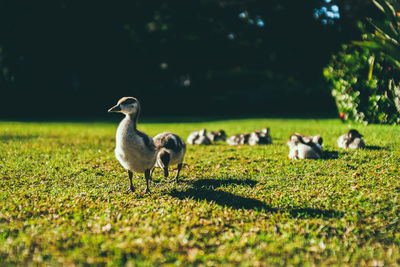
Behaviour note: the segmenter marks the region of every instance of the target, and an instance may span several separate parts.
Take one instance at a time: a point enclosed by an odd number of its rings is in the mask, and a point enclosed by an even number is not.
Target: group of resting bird
[[[227,136],[224,130],[221,130],[217,132],[211,131],[212,132],[207,132],[207,130],[203,128],[199,131],[195,131],[190,134],[187,139],[188,144],[197,145],[210,145],[215,142],[220,141],[225,141]]]
[[[170,175],[168,169],[170,165],[177,165],[177,173],[174,180],[178,181],[179,174],[182,168],[184,158],[186,151],[186,145],[182,138],[175,134],[168,132],[164,132],[157,135],[153,138],[142,132],[137,129],[137,123],[140,112],[140,103],[135,97],[124,97],[119,100],[117,104],[108,110],[108,112],[118,112],[124,114],[125,118],[119,124],[116,135],[116,141],[115,156],[123,167],[127,170],[130,183],[130,191],[135,192],[132,181],[133,172],[144,173],[146,184],[146,193],[150,193],[149,184],[153,170],[157,167],[162,169],[166,178]],[[231,145],[243,145],[272,144],[272,139],[270,133],[270,129],[268,127],[249,133],[237,134],[228,138],[224,130],[216,132],[209,132],[205,129],[191,133],[187,139],[187,143],[195,145],[208,145],[218,141],[226,141]],[[320,135],[312,136],[302,135],[298,133],[293,133],[287,143],[289,150],[289,159],[319,159],[323,157],[322,139]],[[365,144],[360,133],[357,130],[353,129],[339,137],[337,141],[339,147],[345,149],[355,149],[364,148]]]
[[[319,159],[323,157],[323,148],[322,143],[323,141],[320,135],[312,136],[301,135],[297,133],[295,133],[290,136],[290,139],[287,143],[290,149],[289,154],[289,159]],[[351,129],[346,133],[342,135],[338,138],[337,143],[340,148],[347,149],[360,149],[365,148],[365,144],[362,138],[363,137],[356,129]]]
[[[217,132],[212,131],[208,132],[204,128],[199,131],[195,131],[190,134],[187,139],[188,144],[197,145],[209,145],[215,142],[220,141],[226,141],[230,145],[240,145],[247,144],[251,145],[264,144],[272,144],[272,139],[270,135],[270,131],[268,127],[259,130],[257,130],[251,133],[237,134],[232,136],[227,139],[226,140],[227,136],[224,130],[220,130]]]
[[[257,130],[251,133],[237,134],[232,136],[227,139],[226,131],[220,129],[217,133],[213,131],[209,132],[204,128],[198,131],[194,131],[188,136],[187,141],[188,144],[197,145],[210,145],[215,142],[220,141],[226,141],[230,145],[240,145],[247,144],[251,145],[264,144],[272,144],[272,139],[270,135],[270,131],[269,126],[260,130]]]

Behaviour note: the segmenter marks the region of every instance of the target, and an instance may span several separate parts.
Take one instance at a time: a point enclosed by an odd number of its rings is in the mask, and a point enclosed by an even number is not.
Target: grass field
[[[170,181],[174,173],[167,180],[157,171],[150,186],[152,195],[142,195],[146,185],[141,174],[134,181],[137,193],[126,193],[129,185],[127,175],[114,156],[116,123],[34,123],[0,122],[0,265],[31,265],[43,263],[53,265],[84,265],[88,264],[109,265],[240,265],[244,266],[273,265],[327,265],[384,266],[400,265],[400,127],[354,125],[365,137],[368,149],[357,151],[346,151],[336,148],[336,138],[351,127],[336,120],[243,119],[194,123],[139,123],[139,129],[153,136],[163,131],[172,131],[185,138],[190,132],[204,127],[210,130],[225,129],[228,135],[270,126],[273,145],[252,147],[248,146],[231,147],[223,143],[210,146],[189,146],[179,185]],[[289,161],[286,142],[290,134],[295,131],[305,134],[321,134],[324,140],[325,159]]]

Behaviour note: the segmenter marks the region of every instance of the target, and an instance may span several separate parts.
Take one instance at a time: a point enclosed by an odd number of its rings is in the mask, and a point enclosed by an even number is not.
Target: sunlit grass
[[[133,181],[138,193],[126,193],[129,184],[126,173],[113,156],[117,123],[0,123],[0,265],[41,263],[54,264],[86,264],[123,265],[127,263],[146,264],[191,264],[294,265],[329,264],[370,265],[400,265],[400,233],[399,228],[400,206],[400,174],[399,170],[400,130],[394,126],[371,126],[353,125],[364,135],[368,149],[357,151],[346,151],[336,148],[336,138],[351,127],[336,120],[245,119],[194,123],[141,123],[138,128],[153,136],[163,131],[173,131],[185,139],[190,132],[204,127],[210,130],[224,129],[229,135],[270,126],[273,145],[252,147],[248,146],[231,147],[223,143],[210,146],[189,146],[179,185],[162,177],[160,170],[156,172],[151,183],[152,195],[142,195],[146,185],[141,174]],[[326,152],[324,160],[308,161],[291,161],[287,158],[288,148],[285,143],[291,133],[296,131],[305,134],[321,134]]]

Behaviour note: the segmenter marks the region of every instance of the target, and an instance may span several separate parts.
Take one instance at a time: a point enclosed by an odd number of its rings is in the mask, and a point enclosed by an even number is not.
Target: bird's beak
[[[107,111],[109,112],[117,112],[121,111],[121,109],[119,105],[116,105],[114,106]]]

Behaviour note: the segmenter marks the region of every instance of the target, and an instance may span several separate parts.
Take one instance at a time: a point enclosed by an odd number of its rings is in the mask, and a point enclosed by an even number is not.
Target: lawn
[[[116,121],[112,123],[34,123],[0,122],[0,265],[33,265],[38,263],[54,265],[202,265],[329,265],[380,266],[400,265],[400,158],[400,130],[398,126],[354,125],[365,137],[367,150],[347,151],[337,148],[335,140],[351,126],[332,119],[243,119],[201,122],[139,123],[139,129],[153,136],[163,131],[172,131],[185,139],[191,131],[204,127],[210,130],[224,129],[229,135],[270,126],[274,144],[254,147],[246,146],[231,147],[224,143],[208,146],[188,146],[180,184],[171,182],[174,172],[167,180],[158,169],[155,173],[151,185],[152,195],[143,195],[145,183],[142,173],[134,180],[135,194],[126,192],[129,186],[127,175],[114,156]],[[287,138],[295,131],[305,134],[321,134],[324,140],[325,160],[288,160]]]

